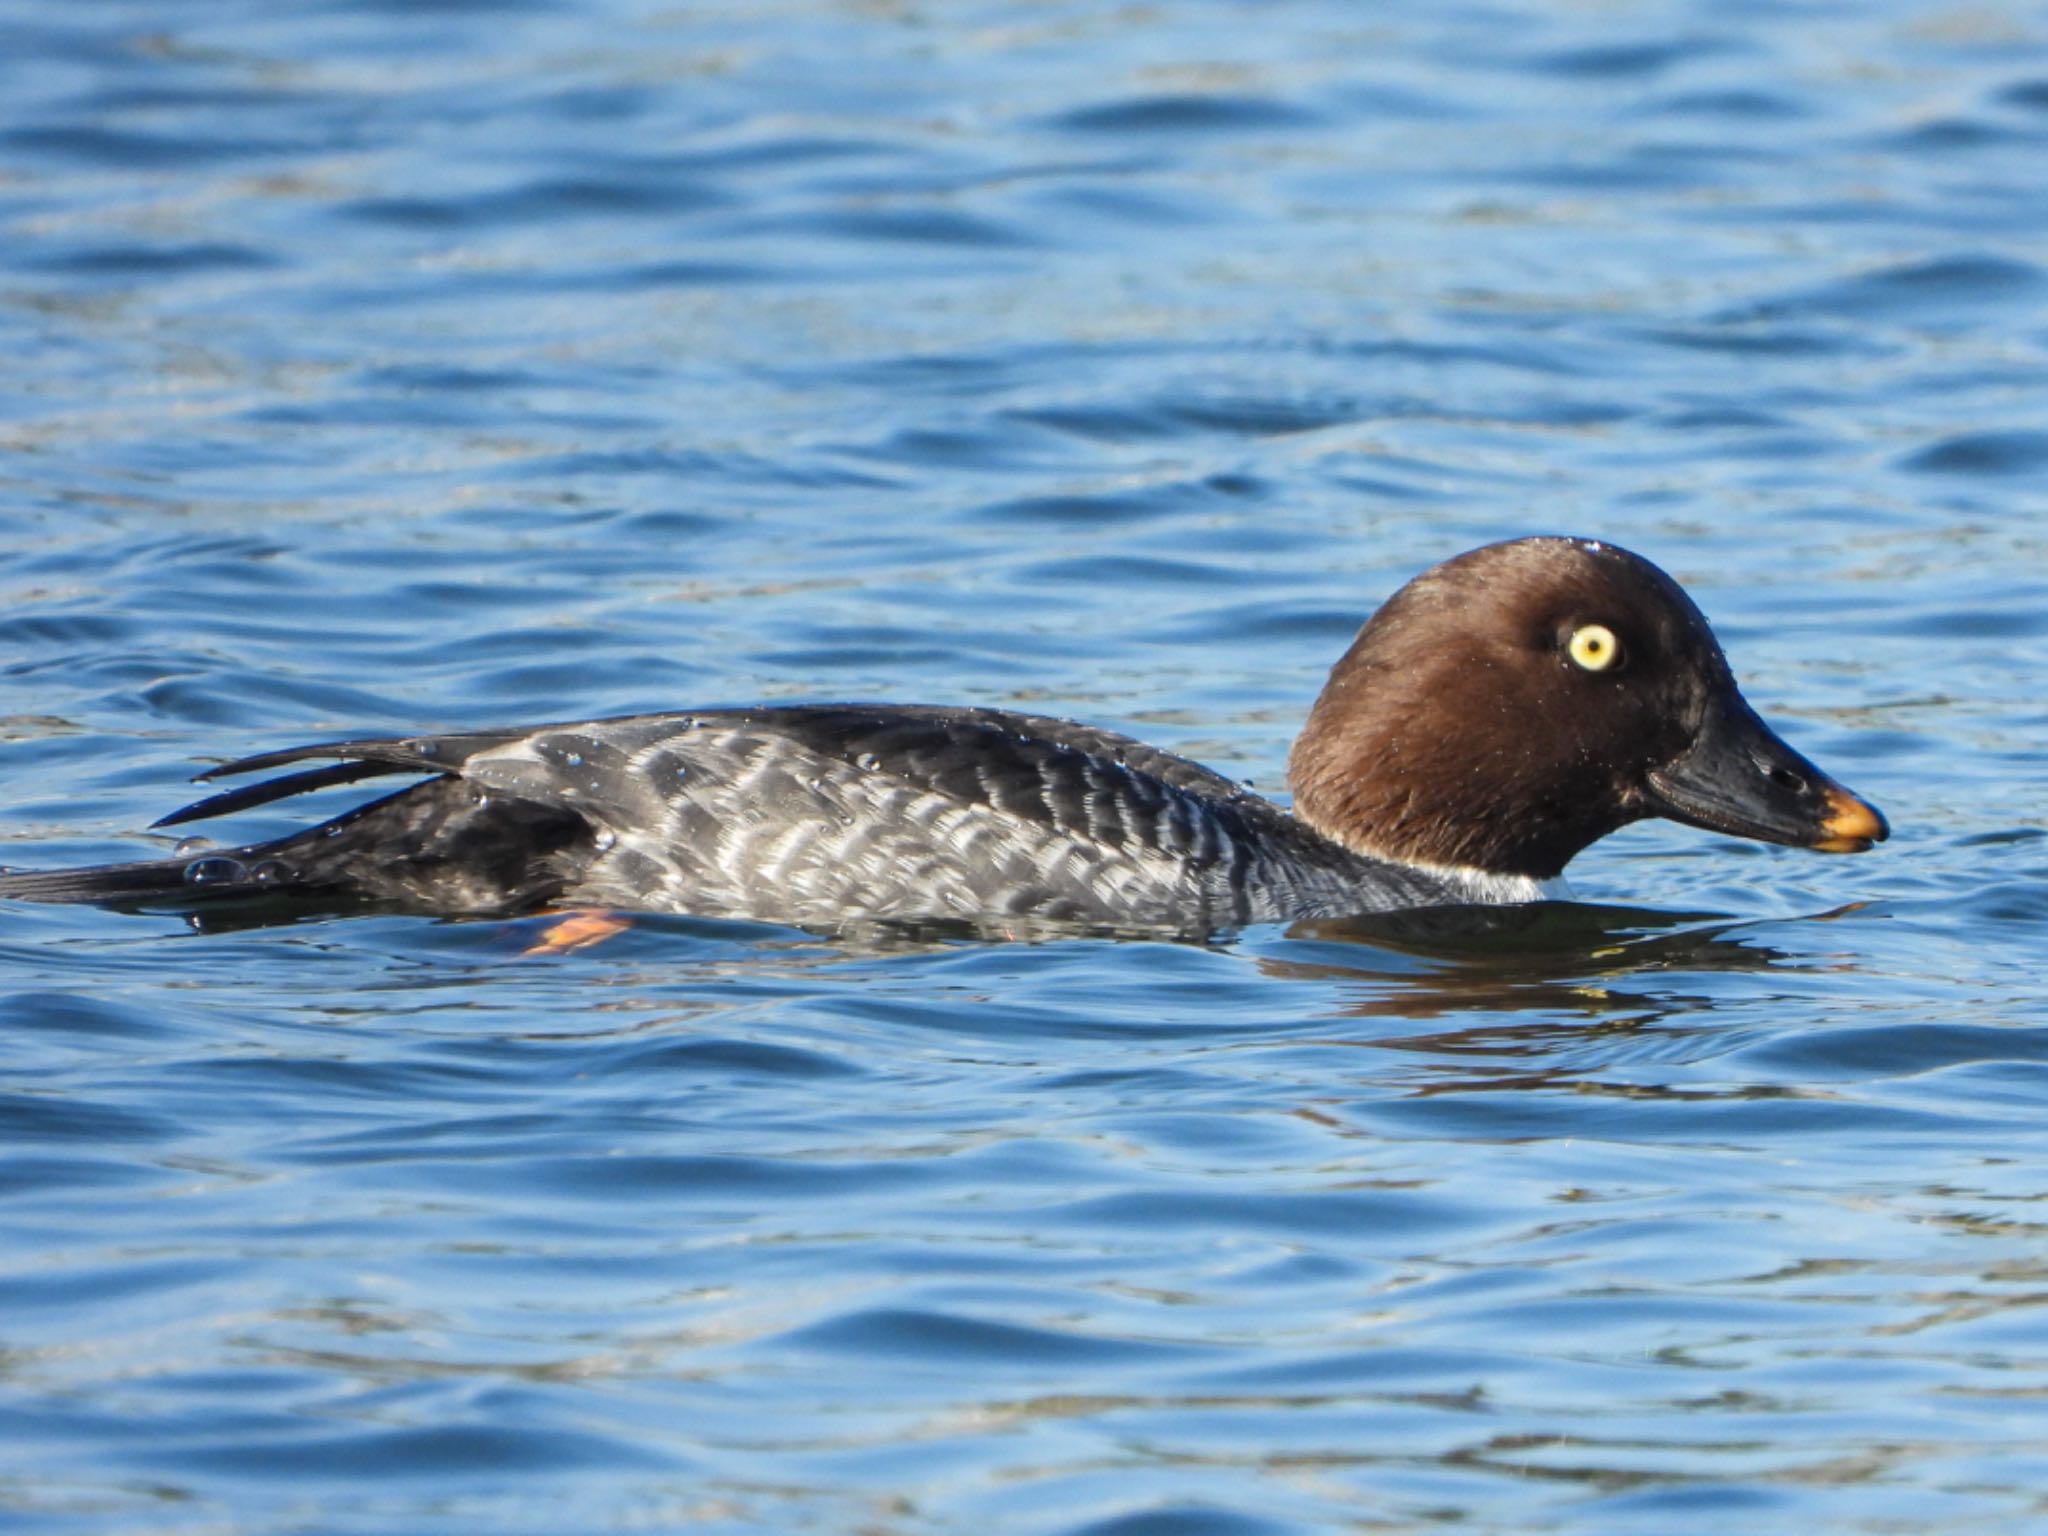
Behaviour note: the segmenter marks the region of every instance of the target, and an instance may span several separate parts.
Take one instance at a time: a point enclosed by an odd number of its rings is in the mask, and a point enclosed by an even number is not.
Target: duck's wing
[[[832,704],[633,717],[539,728],[515,739],[483,743],[464,755],[462,776],[485,790],[571,804],[617,832],[654,827],[685,807],[738,820],[802,819],[815,812],[865,813],[882,821],[876,802],[927,796],[1076,839],[1113,846],[1174,847],[1182,842],[1182,826],[1244,796],[1242,787],[1202,766],[1113,732],[1060,719],[991,709],[932,706]]]
[[[1239,812],[1240,788],[1218,774],[1110,731],[997,710],[887,705],[822,705],[633,718],[545,728],[472,756],[461,769],[464,780],[489,795],[574,810],[591,824],[601,849],[567,899],[654,909],[747,916],[817,926],[861,918],[1040,916],[1136,926],[1164,923],[1237,887],[1251,851]]]

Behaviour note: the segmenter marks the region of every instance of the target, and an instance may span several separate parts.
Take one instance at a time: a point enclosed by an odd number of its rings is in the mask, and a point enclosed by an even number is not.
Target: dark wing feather
[[[228,814],[294,795],[402,771],[393,765],[364,761],[343,762],[265,780],[204,798],[162,817],[151,824],[154,830]],[[202,780],[215,776],[211,773],[199,776]]]
[[[158,829],[241,811],[295,795],[391,774],[456,772],[473,754],[518,739],[523,731],[504,730],[437,736],[351,740],[311,744],[244,757],[212,768],[196,776],[198,782],[265,771],[301,761],[339,759],[325,766],[296,772],[216,794],[176,810],[152,824]]]
[[[386,771],[451,772],[478,752],[505,745],[533,732],[533,727],[398,738],[358,739],[304,745],[241,758],[205,771],[197,777],[204,781],[266,770],[295,762],[317,759],[345,759],[386,765]]]

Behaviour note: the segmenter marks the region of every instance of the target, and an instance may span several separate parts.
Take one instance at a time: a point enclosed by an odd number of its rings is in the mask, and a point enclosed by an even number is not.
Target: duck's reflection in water
[[[1797,976],[1827,973],[1842,964],[1821,946],[1795,943],[1813,925],[1857,910],[1849,907],[1790,922],[1734,920],[1722,916],[1570,903],[1546,903],[1515,907],[1435,909],[1296,924],[1259,959],[1264,974],[1337,986],[1337,997],[1326,1018],[1456,1023],[1455,1028],[1320,1037],[1318,1043],[1406,1053],[1434,1059],[1442,1074],[1412,1088],[1422,1092],[1585,1086],[1585,1074],[1624,1061],[1679,1061],[1718,1053],[1731,1045],[1722,1009],[1739,1002],[1748,1018],[1759,993]],[[1610,1082],[1605,1091],[1664,1094],[1684,1090]]]

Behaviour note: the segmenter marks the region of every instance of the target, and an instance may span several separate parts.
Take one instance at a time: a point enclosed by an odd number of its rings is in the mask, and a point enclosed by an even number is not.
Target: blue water
[[[0,28],[0,863],[136,857],[208,760],[325,736],[789,698],[972,700],[1075,715],[1137,733],[1277,791],[1289,737],[1355,625],[1399,580],[1473,543],[1535,530],[1603,535],[1666,564],[1712,615],[1751,697],[1794,743],[1891,813],[1891,844],[1834,860],[1655,826],[1626,830],[1573,869],[1584,902],[1489,938],[1363,926],[1252,930],[1212,947],[1096,942],[852,949],[794,931],[661,918],[567,959],[521,958],[534,926],[376,918],[197,934],[175,919],[8,905],[0,931],[0,1526],[23,1533],[711,1531],[1240,1536],[1325,1532],[2015,1533],[2048,1527],[2048,771],[2048,23],[2027,7],[1745,0],[1632,5],[403,3],[11,0]],[[268,807],[222,836],[283,831],[299,812]]]

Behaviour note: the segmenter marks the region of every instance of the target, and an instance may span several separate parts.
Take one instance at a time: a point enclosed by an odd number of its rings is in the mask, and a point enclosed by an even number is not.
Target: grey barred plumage
[[[440,775],[284,840],[159,863],[109,867],[66,885],[64,873],[0,875],[0,894],[47,900],[137,901],[201,895],[188,872],[281,865],[260,894],[320,894],[443,913],[502,914],[554,903],[836,925],[848,919],[1053,922],[1105,928],[1203,932],[1239,924],[1472,898],[1464,883],[1349,852],[1212,771],[1127,737],[1064,720],[978,708],[842,704],[637,716],[509,731],[318,744],[241,760],[208,772],[211,779],[328,757],[341,761],[220,794],[163,818],[170,826],[373,775],[438,771]],[[199,882],[216,901],[243,885],[231,876]]]

